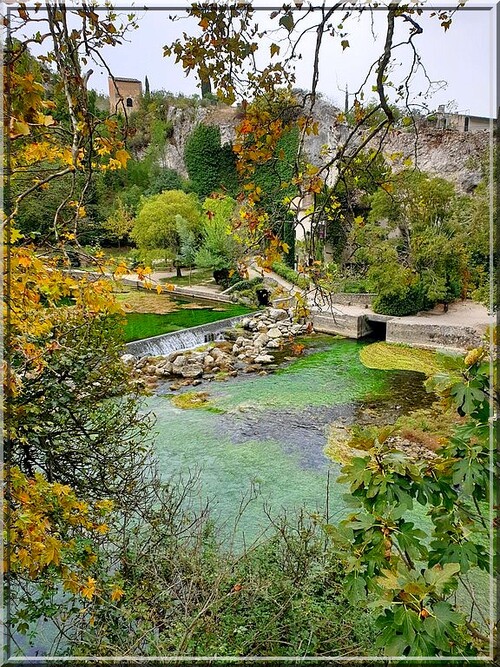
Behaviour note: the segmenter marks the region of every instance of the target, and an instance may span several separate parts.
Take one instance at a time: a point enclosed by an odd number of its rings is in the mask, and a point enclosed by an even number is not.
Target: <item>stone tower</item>
[[[113,79],[108,77],[110,112],[113,113],[123,111],[122,103],[128,113],[137,109],[139,104],[139,99],[142,94],[142,83],[138,79],[117,77]]]

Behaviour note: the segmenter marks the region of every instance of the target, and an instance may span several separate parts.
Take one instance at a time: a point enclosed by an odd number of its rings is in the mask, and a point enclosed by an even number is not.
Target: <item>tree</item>
[[[242,111],[234,148],[238,156],[238,172],[252,209],[246,219],[248,228],[255,235],[257,246],[269,230],[268,221],[262,218],[261,193],[254,179],[256,166],[272,158],[279,140],[295,126],[299,132],[298,156],[304,157],[303,146],[305,136],[319,132],[314,116],[318,93],[319,69],[325,42],[336,39],[348,57],[350,29],[362,12],[374,12],[374,7],[353,8],[345,3],[338,3],[329,8],[297,3],[295,8],[285,5],[271,12],[269,27],[261,25],[257,12],[249,5],[241,5],[228,11],[209,4],[195,5],[189,12],[201,29],[201,34],[185,35],[165,48],[165,55],[174,55],[186,73],[196,72],[200,80],[210,79],[219,99],[229,104],[240,101]],[[421,70],[429,82],[422,60],[418,55],[418,38],[424,32],[418,21],[423,10],[419,3],[410,7],[391,4],[384,16],[385,26],[380,55],[373,64],[359,89],[352,94],[353,125],[347,129],[346,138],[324,156],[321,164],[303,164],[296,159],[292,181],[302,199],[310,195],[314,202],[309,215],[310,241],[306,241],[306,250],[311,266],[316,254],[313,244],[323,223],[323,207],[316,207],[317,195],[323,192],[324,183],[329,183],[328,198],[335,202],[337,184],[358,154],[371,144],[380,152],[384,138],[395,123],[394,105],[409,112],[413,101],[410,86],[417,72]],[[273,102],[282,98],[284,89],[291,94],[295,79],[294,64],[304,43],[312,35],[314,42],[314,54],[310,90],[297,102],[291,104],[288,115],[277,104],[274,112],[248,104],[248,100],[263,97]],[[453,11],[439,10],[431,13],[446,31],[452,23]],[[395,59],[407,49],[409,53],[408,68],[391,69]],[[371,84],[377,102],[364,105],[365,88]],[[343,114],[339,114],[336,122],[344,122]],[[267,238],[271,247],[272,235]]]
[[[132,230],[134,222],[132,216],[123,203],[121,199],[118,199],[117,206],[115,210],[107,219],[103,225],[103,227],[113,239],[118,241],[118,247],[120,247],[120,243],[127,240]]]
[[[180,242],[179,247],[179,252],[175,260],[177,267],[188,266],[190,270],[189,276],[191,280],[191,268],[195,265],[197,249],[199,248],[200,240],[189,227],[188,222],[179,215],[176,218],[176,227]]]
[[[169,191],[144,199],[136,218],[130,237],[135,241],[140,250],[165,250],[168,256],[173,259],[179,254],[180,244],[176,220],[177,216],[181,216],[186,222],[190,231],[197,237],[201,234],[201,213],[195,194],[189,195],[179,190]]]
[[[371,196],[371,208],[366,224],[362,217],[357,220],[352,236],[357,248],[353,259],[368,266],[368,277],[373,281],[379,296],[373,307],[380,312],[396,315],[412,314],[432,306],[437,302],[449,303],[461,295],[465,288],[465,270],[468,263],[465,228],[453,214],[458,209],[460,202],[452,184],[440,178],[432,178],[418,171],[403,171]]]
[[[166,168],[161,170],[158,174],[152,177],[149,188],[146,190],[145,195],[148,196],[159,194],[165,191],[174,190],[182,190],[189,193],[189,182],[182,178],[180,174],[173,169]]]
[[[242,258],[244,247],[242,241],[236,238],[232,230],[232,223],[237,210],[237,202],[232,198],[225,196],[215,196],[206,199],[203,205],[203,209],[206,216],[203,227],[202,244],[195,257],[196,265],[203,268],[212,268],[220,274],[222,283],[227,281],[231,272],[237,271],[238,264]]]
[[[92,599],[101,585],[91,574],[96,558],[95,544],[107,529],[104,518],[112,507],[111,497],[127,506],[138,487],[137,472],[144,477],[151,471],[147,438],[148,421],[139,413],[127,367],[120,361],[121,341],[116,332],[121,309],[115,304],[109,280],[74,278],[69,272],[67,245],[76,253],[84,255],[79,243],[81,229],[85,228],[94,172],[108,172],[123,168],[129,158],[115,120],[95,115],[82,68],[92,57],[99,59],[102,42],[113,45],[121,40],[128,26],[118,24],[111,9],[99,17],[93,10],[69,9],[59,2],[28,9],[24,4],[8,10],[4,22],[8,28],[4,54],[4,135],[8,143],[3,219],[4,241],[4,303],[7,325],[4,338],[5,454],[5,518],[6,589],[14,612],[8,620],[8,631],[27,632],[30,623],[40,616],[54,616],[57,594],[64,590],[73,609]],[[45,242],[40,250],[18,229],[23,213],[30,216],[24,229]],[[28,211],[36,212],[38,202],[49,200],[48,215],[40,217],[38,229]],[[31,43],[44,46],[36,60],[27,51]],[[23,42],[13,39],[25,27],[32,36]],[[86,55],[80,60],[77,47],[84,42]],[[12,646],[10,634],[7,639],[8,655]],[[48,188],[52,196],[43,199]]]

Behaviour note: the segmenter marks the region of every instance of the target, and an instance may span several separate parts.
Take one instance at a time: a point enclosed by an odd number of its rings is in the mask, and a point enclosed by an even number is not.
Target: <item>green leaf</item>
[[[289,33],[293,30],[294,26],[294,22],[293,18],[291,14],[287,14],[280,18],[279,23],[281,25],[287,29]]]
[[[432,615],[428,617],[424,620],[423,627],[424,631],[430,636],[439,648],[446,650],[450,648],[449,643],[445,637],[454,631],[454,626],[464,624],[464,619],[463,615],[454,611],[448,602],[441,601],[435,604],[432,608]]]
[[[419,619],[416,612],[401,605],[400,605],[394,614],[394,620],[395,624],[401,627],[403,636],[410,644],[415,638],[415,628],[419,626]]]
[[[485,393],[480,389],[471,385],[466,385],[458,383],[451,387],[450,393],[455,399],[457,406],[466,414],[472,414],[477,407],[486,399]]]
[[[438,564],[424,572],[424,579],[429,585],[434,586],[436,593],[441,594],[446,587],[446,586],[460,570],[460,565],[457,563],[447,563],[443,566]]]
[[[401,635],[396,635],[390,642],[385,645],[384,650],[384,654],[388,656],[400,656],[404,655],[409,645],[408,641]]]
[[[360,601],[365,599],[366,595],[366,582],[364,578],[357,575],[349,577],[346,584],[346,588],[347,596],[350,602],[354,604]]]

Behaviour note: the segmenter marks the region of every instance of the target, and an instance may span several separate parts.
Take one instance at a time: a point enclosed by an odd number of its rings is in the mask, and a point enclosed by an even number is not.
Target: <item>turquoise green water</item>
[[[331,520],[340,519],[347,511],[342,495],[348,490],[335,482],[340,467],[324,457],[325,431],[330,422],[351,423],[359,421],[375,421],[390,412],[394,418],[413,407],[417,408],[430,401],[423,388],[421,374],[405,372],[389,372],[366,369],[359,360],[360,342],[319,336],[309,354],[289,363],[274,374],[266,376],[243,375],[222,383],[205,383],[196,389],[208,392],[211,401],[221,412],[202,410],[183,410],[173,406],[168,395],[152,397],[148,402],[157,418],[157,445],[162,473],[165,477],[199,471],[202,498],[209,497],[217,519],[226,523],[225,531],[229,532],[243,497],[254,488],[258,495],[247,508],[239,524],[239,534],[244,533],[246,539],[254,538],[267,523],[264,507],[272,514],[304,507],[313,512],[325,512],[327,480],[329,474],[329,516]]]
[[[124,342],[129,342],[158,335],[213,322],[251,312],[249,308],[236,304],[217,303],[213,305],[206,304],[206,307],[193,309],[181,307],[192,302],[171,299],[179,304],[179,309],[166,314],[146,313],[127,313],[124,330]]]

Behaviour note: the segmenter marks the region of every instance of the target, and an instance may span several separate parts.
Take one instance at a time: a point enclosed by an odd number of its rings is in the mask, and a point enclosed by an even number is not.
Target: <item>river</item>
[[[238,525],[238,534],[248,540],[254,539],[267,524],[266,511],[272,514],[304,507],[308,511],[326,513],[327,481],[329,485],[329,518],[336,521],[347,513],[343,495],[348,489],[335,482],[340,466],[327,458],[323,452],[328,424],[378,423],[392,422],[400,415],[431,404],[434,398],[424,390],[422,374],[408,371],[381,371],[365,368],[359,359],[359,349],[368,343],[326,336],[315,336],[308,340],[306,354],[285,364],[274,373],[265,376],[241,375],[224,382],[205,382],[195,389],[208,392],[212,409],[183,409],[173,406],[168,383],[146,402],[157,418],[157,449],[162,475],[166,478],[197,471],[200,477],[201,498],[210,498],[215,518],[230,531],[243,498],[252,488],[258,495],[247,508]]]

